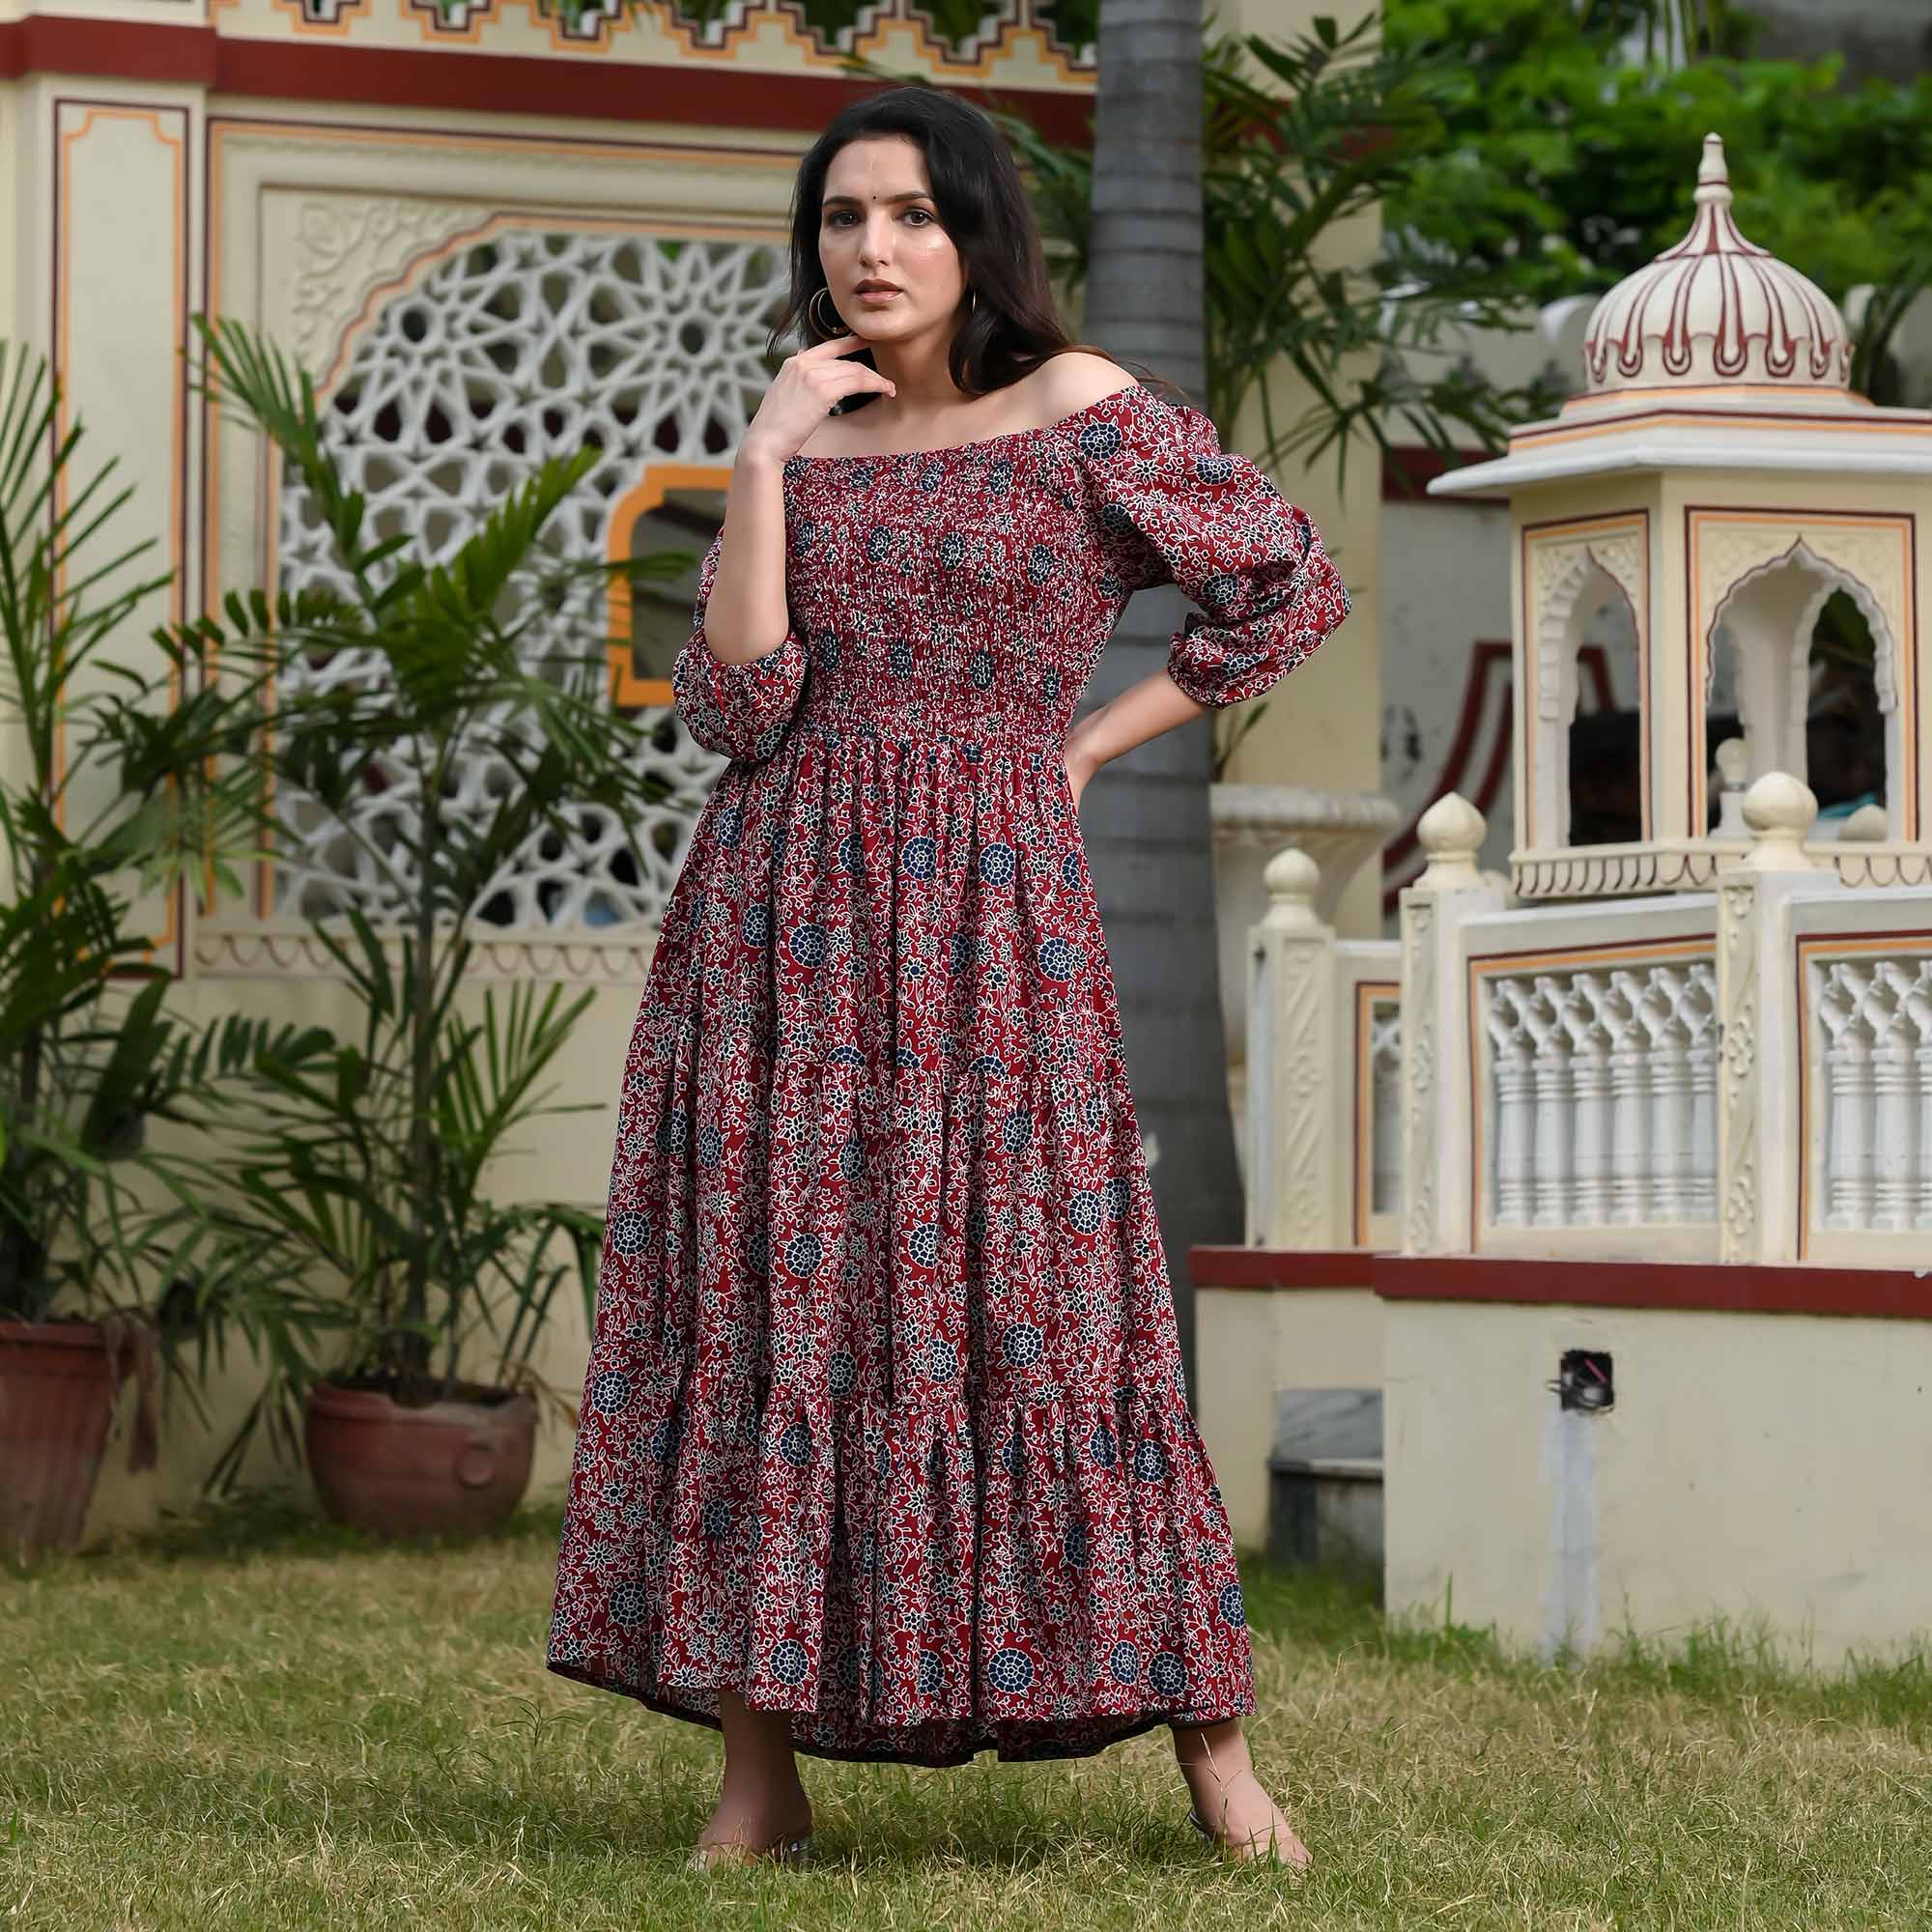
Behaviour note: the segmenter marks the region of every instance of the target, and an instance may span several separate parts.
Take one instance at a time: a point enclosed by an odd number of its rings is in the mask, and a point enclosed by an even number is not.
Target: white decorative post
[[[1690,1033],[1681,1013],[1688,989],[1688,973],[1660,965],[1652,968],[1638,1013],[1649,1038],[1653,1120],[1648,1173],[1651,1210],[1658,1220],[1674,1224],[1690,1220],[1692,1179],[1690,1167],[1692,1103],[1690,1059]]]
[[[1570,1225],[1574,1185],[1573,1138],[1575,1116],[1574,1085],[1567,1014],[1576,998],[1574,990],[1558,978],[1543,974],[1534,980],[1535,997],[1525,1009],[1525,1018],[1535,1042],[1534,1226],[1557,1229]]]
[[[1805,1044],[1799,1037],[1796,993],[1788,966],[1788,898],[1798,889],[1829,889],[1836,874],[1814,865],[1803,847],[1818,811],[1815,796],[1801,780],[1776,771],[1758,780],[1746,794],[1744,815],[1753,840],[1747,853],[1719,869],[1718,985],[1721,1065],[1719,1113],[1719,1256],[1725,1262],[1795,1262],[1798,1250],[1796,1215],[1799,1137],[1807,1130],[1798,1112],[1798,1059]]]
[[[1612,1134],[1609,1221],[1622,1226],[1641,1225],[1648,1217],[1649,1199],[1648,1144],[1653,1124],[1650,1115],[1648,1041],[1640,1015],[1643,984],[1627,970],[1617,969],[1609,975],[1611,1001],[1606,1009],[1613,1045],[1609,1058]]]
[[[1601,1226],[1608,1219],[1610,1174],[1610,1034],[1603,1014],[1608,991],[1600,974],[1580,971],[1574,979],[1575,998],[1565,1016],[1573,1042],[1572,1074],[1576,1106],[1573,1164],[1575,1176],[1572,1215],[1575,1226]]]
[[[1688,1054],[1690,1100],[1689,1220],[1711,1223],[1717,1216],[1717,992],[1715,972],[1711,963],[1700,960],[1690,964],[1684,1016],[1690,1039]]]
[[[1932,959],[1920,960],[1918,975],[1903,996],[1903,1005],[1917,1031],[1918,1042],[1914,1055],[1918,1080],[1918,1101],[1916,1146],[1916,1208],[1911,1226],[1916,1230],[1932,1230]]]
[[[1404,1252],[1468,1252],[1472,1239],[1469,1179],[1473,1170],[1469,1080],[1471,1041],[1463,994],[1459,927],[1469,918],[1502,909],[1503,893],[1478,871],[1475,861],[1488,828],[1481,813],[1458,793],[1438,799],[1419,820],[1417,837],[1431,860],[1419,879],[1401,894],[1404,1168],[1405,1174]]]
[[[1335,1115],[1336,980],[1333,929],[1318,916],[1321,870],[1307,853],[1292,846],[1275,854],[1264,870],[1269,910],[1250,931],[1249,1176],[1245,1231],[1248,1245],[1321,1250],[1347,1244]]]
[[[1873,1021],[1876,1037],[1871,1068],[1874,1094],[1872,1227],[1885,1231],[1911,1231],[1914,1225],[1918,1176],[1918,1101],[1917,1072],[1918,1032],[1908,1003],[1915,980],[1912,970],[1898,960],[1883,960],[1877,965]]]

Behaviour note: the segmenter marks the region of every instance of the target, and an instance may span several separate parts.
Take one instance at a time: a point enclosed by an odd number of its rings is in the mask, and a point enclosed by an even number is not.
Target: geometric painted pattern
[[[556,559],[602,560],[612,510],[651,463],[727,465],[771,379],[763,348],[787,286],[784,252],[772,244],[601,231],[510,230],[462,243],[391,298],[360,333],[325,411],[325,441],[349,486],[368,498],[368,527],[380,536],[408,531],[428,560],[442,559],[545,459],[594,445],[603,455],[546,528],[546,545]],[[695,741],[668,704],[639,713],[639,757],[671,788],[626,832],[597,809],[567,811],[567,838],[540,828],[512,858],[473,910],[487,923],[512,929],[656,925],[684,858],[696,813],[725,760]],[[413,888],[402,847],[418,809],[417,784],[405,755],[374,765],[354,826],[379,852],[373,857],[311,797],[283,795],[284,837],[274,894],[277,910],[311,916],[357,906],[379,924],[398,919]],[[291,469],[281,478],[278,564],[282,586],[348,583],[302,481]],[[608,622],[605,590],[590,580],[537,614],[526,635],[530,662],[559,654],[602,660]],[[370,685],[383,675],[375,653],[345,651],[318,668],[298,663],[283,675],[284,692]],[[480,746],[456,759],[449,805],[483,811],[508,779],[504,763]]]

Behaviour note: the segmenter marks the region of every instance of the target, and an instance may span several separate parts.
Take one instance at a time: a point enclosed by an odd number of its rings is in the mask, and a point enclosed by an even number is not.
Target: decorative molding
[[[1719,1122],[1719,1256],[1724,1263],[1749,1261],[1757,1258],[1760,1229],[1760,1188],[1758,1040],[1760,1032],[1758,972],[1759,881],[1748,873],[1727,874],[1719,885],[1717,952],[1721,1079]]]
[[[373,293],[384,284],[406,281],[407,271],[447,249],[457,238],[480,228],[494,212],[484,203],[454,202],[414,196],[315,192],[304,195],[294,213],[296,268],[290,298],[293,318],[290,346],[298,360],[327,385],[347,335],[366,315]]]
[[[45,73],[199,87],[227,98],[625,123],[656,121],[811,133],[867,88],[845,69],[852,57],[879,57],[986,105],[1021,113],[1052,140],[1089,146],[1096,63],[1092,46],[1069,51],[1022,0],[956,50],[947,45],[913,0],[892,0],[866,34],[858,20],[824,43],[794,0],[733,7],[712,23],[686,21],[653,7],[657,28],[616,52],[608,32],[592,40],[574,36],[555,14],[537,6],[549,52],[526,35],[498,49],[486,44],[491,8],[473,0],[466,26],[449,33],[417,21],[426,45],[397,45],[360,0],[320,0],[333,17],[302,16],[294,0],[283,0],[270,34],[243,34],[222,25],[40,15],[0,23],[0,81]]]
[[[1334,1070],[1332,1013],[1333,934],[1276,940],[1274,1069],[1251,1069],[1251,1078],[1273,1079],[1276,1103],[1273,1232],[1276,1244],[1292,1248],[1324,1248],[1334,1242],[1333,1136],[1330,1131],[1326,1085]]]
[[[1566,674],[1576,660],[1569,632],[1577,597],[1595,570],[1605,574],[1621,589],[1632,613],[1641,650],[1645,639],[1646,557],[1640,530],[1633,528],[1621,533],[1532,543],[1538,668],[1536,716],[1547,724],[1567,725],[1574,719],[1576,687]]]
[[[1910,848],[1854,843],[1824,848],[1822,855],[1832,860],[1841,883],[1849,887],[1894,888],[1922,888],[1932,884],[1932,852],[1922,847]]]
[[[1562,854],[1527,854],[1511,860],[1511,884],[1516,895],[1524,900],[1555,900],[1708,890],[1715,884],[1720,867],[1741,855],[1737,841],[1706,840],[1685,846],[1577,848]],[[1914,889],[1932,884],[1932,851],[1921,845],[1832,840],[1808,842],[1804,848],[1817,862],[1834,867],[1841,882],[1849,887]]]
[[[1413,887],[1405,893],[1402,910],[1402,1005],[1406,1031],[1403,1086],[1403,1165],[1407,1201],[1405,1215],[1405,1251],[1425,1252],[1436,1245],[1436,1180],[1433,1134],[1435,1113],[1437,967],[1435,943],[1436,906]]]
[[[1621,591],[1631,614],[1636,644],[1639,711],[1648,719],[1653,689],[1650,524],[1647,510],[1619,510],[1521,527],[1521,627],[1525,686],[1517,725],[1517,838],[1526,846],[1568,838],[1568,728],[1574,720],[1577,696],[1576,604],[1593,574],[1600,571]],[[1649,733],[1639,738],[1641,827],[1646,838],[1653,836],[1653,806]]]
[[[559,940],[550,936],[511,935],[497,940],[479,936],[490,929],[471,923],[469,929],[473,949],[468,976],[476,981],[551,981],[633,988],[642,983],[655,951],[656,931],[644,940]],[[289,975],[327,980],[344,978],[339,964],[308,928],[266,922],[214,927],[204,924],[195,931],[192,949],[195,975],[206,979],[271,979]],[[401,934],[384,939],[393,966],[401,969]]]

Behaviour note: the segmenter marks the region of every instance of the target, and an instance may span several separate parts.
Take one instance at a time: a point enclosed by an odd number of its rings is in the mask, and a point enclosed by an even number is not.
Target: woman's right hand
[[[895,395],[895,384],[872,368],[845,358],[869,347],[863,337],[847,332],[794,354],[783,362],[739,444],[739,456],[780,464],[791,458],[824,420],[835,404],[850,394],[866,391]]]

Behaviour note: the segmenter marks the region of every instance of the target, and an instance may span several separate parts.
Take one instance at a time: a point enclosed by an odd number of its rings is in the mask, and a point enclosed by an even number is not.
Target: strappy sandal
[[[1270,1825],[1264,1849],[1260,1843],[1261,1833],[1252,1833],[1244,1845],[1209,1826],[1190,1804],[1189,1822],[1224,1855],[1237,1861],[1260,1861],[1284,1865],[1296,1871],[1306,1870],[1313,1857],[1297,1860],[1286,1851],[1276,1831]],[[1251,1769],[1236,1772],[1232,1778],[1224,1779],[1219,1772],[1206,1732],[1197,1730],[1206,1757],[1189,1761],[1196,1766],[1204,1762],[1222,1794],[1222,1823],[1225,1828],[1228,1786],[1241,1776],[1255,1777]]]

